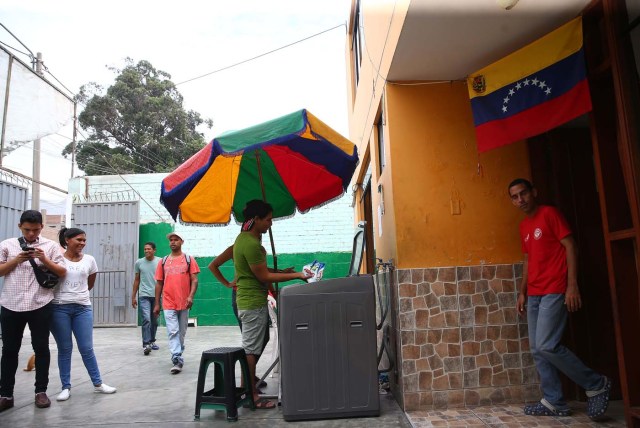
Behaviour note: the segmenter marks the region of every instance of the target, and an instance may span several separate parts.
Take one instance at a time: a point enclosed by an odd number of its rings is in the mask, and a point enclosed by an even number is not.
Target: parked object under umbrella
[[[174,219],[186,224],[215,225],[227,225],[231,220],[231,214],[239,224],[244,221],[242,211],[248,201],[261,198],[273,206],[273,219],[294,216],[296,209],[302,213],[323,205],[343,195],[347,188],[358,163],[357,149],[355,145],[304,109],[294,113],[238,131],[230,132],[217,137],[163,180],[160,200]],[[275,269],[277,267],[277,258],[271,230],[269,232]]]

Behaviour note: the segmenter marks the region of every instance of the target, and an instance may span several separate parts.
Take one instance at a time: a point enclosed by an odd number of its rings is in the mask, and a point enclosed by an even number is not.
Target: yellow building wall
[[[507,195],[507,184],[514,178],[531,176],[526,143],[520,142],[481,154],[477,153],[472,115],[465,82],[420,85],[400,85],[388,84],[386,88],[387,120],[387,155],[390,179],[382,176],[386,210],[394,227],[384,228],[387,214],[383,218],[383,236],[376,235],[376,248],[394,255],[397,268],[454,266],[511,263],[523,260],[518,235],[518,224],[523,216],[511,203]]]

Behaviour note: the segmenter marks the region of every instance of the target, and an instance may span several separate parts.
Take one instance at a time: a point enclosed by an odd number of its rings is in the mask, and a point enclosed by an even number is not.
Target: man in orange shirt
[[[182,355],[184,348],[184,340],[187,330],[189,310],[192,306],[198,283],[197,275],[200,271],[195,259],[182,252],[181,248],[184,241],[178,233],[172,232],[167,235],[170,244],[171,254],[165,257],[158,265],[155,276],[156,281],[154,315],[159,316],[161,300],[169,341],[169,348],[173,365],[170,371],[173,375],[181,372],[184,364],[184,359]]]

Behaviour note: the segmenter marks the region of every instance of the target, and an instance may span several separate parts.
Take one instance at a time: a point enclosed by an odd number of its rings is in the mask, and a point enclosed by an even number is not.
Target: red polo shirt
[[[520,229],[522,248],[523,253],[528,254],[528,268],[527,295],[565,294],[567,285],[567,273],[566,250],[560,241],[571,234],[571,230],[561,213],[554,207],[541,205],[533,217],[527,217],[520,223]]]

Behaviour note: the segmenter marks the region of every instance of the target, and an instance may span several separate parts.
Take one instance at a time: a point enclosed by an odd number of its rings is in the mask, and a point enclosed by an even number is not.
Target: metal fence
[[[127,315],[126,294],[126,283],[127,285],[126,271],[121,270],[119,271],[102,271],[97,273],[96,281],[91,294],[91,300],[93,308],[94,323],[100,326],[133,324],[132,320],[128,319]]]

